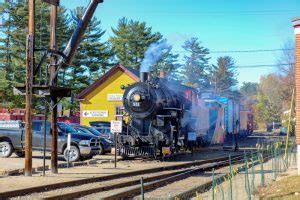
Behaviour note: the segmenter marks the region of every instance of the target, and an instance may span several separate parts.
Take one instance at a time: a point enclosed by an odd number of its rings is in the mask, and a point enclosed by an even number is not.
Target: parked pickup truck
[[[71,145],[69,153],[69,161],[72,162],[77,161],[82,158],[91,158],[95,155],[99,153],[99,149],[100,143],[99,139],[90,135],[86,134],[79,134],[71,127],[67,125],[62,126],[58,125],[58,153],[63,155],[66,161],[68,157],[67,144],[67,137],[68,133],[71,133]],[[0,122],[0,157],[10,157],[13,152],[20,157],[24,157],[25,139],[25,133],[24,124],[20,122],[15,121],[11,122],[4,122]],[[32,150],[43,150],[44,126],[44,121],[33,121]],[[50,122],[46,121],[46,150],[49,151],[51,150]]]

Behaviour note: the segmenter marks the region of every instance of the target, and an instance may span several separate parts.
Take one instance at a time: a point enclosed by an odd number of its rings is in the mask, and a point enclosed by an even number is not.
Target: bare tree
[[[277,61],[278,65],[278,76],[281,84],[280,85],[280,91],[279,95],[282,97],[283,101],[283,108],[284,110],[289,109],[292,93],[295,86],[295,67],[296,57],[294,49],[295,49],[295,45],[294,41],[290,40],[289,40],[284,43],[284,44],[282,48],[283,49],[279,56],[278,57]]]

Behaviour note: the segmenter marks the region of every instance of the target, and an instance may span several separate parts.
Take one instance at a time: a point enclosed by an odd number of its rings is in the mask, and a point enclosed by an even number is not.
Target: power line
[[[231,10],[233,11],[194,11],[178,12],[162,11],[158,11],[144,12],[140,14],[153,15],[176,15],[180,16],[185,15],[226,15],[233,15],[237,14],[242,15],[272,15],[277,14],[275,15],[282,14],[287,14],[296,13],[300,11],[298,10],[253,10],[245,11],[247,10],[241,11],[235,11]],[[138,13],[140,12],[135,12]]]
[[[221,51],[212,51],[209,53],[248,53],[263,52],[267,52],[282,51],[287,51],[296,50],[294,49],[263,49],[259,50],[237,50]]]
[[[268,64],[258,65],[243,65],[235,66],[238,68],[257,68],[270,67],[274,67],[285,66],[294,65],[295,63],[286,64],[280,63],[278,64],[274,64],[266,65]]]
[[[296,50],[292,48],[290,49],[265,49],[249,50],[228,50],[220,51],[222,50],[218,51],[220,50],[214,51],[209,51],[208,55],[209,54],[213,54],[226,53],[250,53],[267,52],[284,51],[289,51]],[[185,51],[174,51],[172,52],[181,53],[185,53]]]

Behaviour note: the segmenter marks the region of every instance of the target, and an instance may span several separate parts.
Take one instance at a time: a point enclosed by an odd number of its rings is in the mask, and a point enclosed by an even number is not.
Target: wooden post
[[[32,90],[33,82],[33,71],[35,64],[34,58],[35,38],[35,0],[29,0],[28,3],[29,12],[28,25],[27,46],[26,51],[26,104],[25,127],[25,176],[32,176],[32,94],[33,88]]]
[[[51,142],[51,169],[52,173],[58,173],[57,154],[57,96],[53,95],[55,96],[51,96],[51,135],[52,133]],[[51,5],[50,24],[50,49],[53,50],[57,50],[56,28],[57,18],[57,5]],[[56,69],[57,71],[57,57],[53,54],[50,59],[50,68],[51,86],[56,86],[57,84]]]

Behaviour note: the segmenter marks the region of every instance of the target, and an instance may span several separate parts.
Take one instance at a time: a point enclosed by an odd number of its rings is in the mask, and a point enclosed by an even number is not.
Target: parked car
[[[92,135],[98,137],[100,140],[100,145],[99,154],[102,155],[106,153],[112,152],[111,151],[111,146],[113,143],[112,141],[108,139],[105,135],[102,134],[94,128],[86,126],[82,126],[74,125],[72,127],[79,133],[83,133]]]
[[[280,135],[284,135],[282,136],[287,135],[287,127],[281,127],[280,130]]]
[[[99,147],[100,143],[99,139],[88,134],[78,134],[72,127],[64,125],[65,124],[58,123],[58,153],[63,155],[66,161],[68,159],[67,146],[67,136],[69,132],[71,135],[71,146],[69,154],[69,160],[71,162],[77,161],[81,158],[91,158],[95,155],[99,153],[100,148]],[[24,157],[25,139],[25,130],[23,125],[6,127],[0,125],[0,157],[10,157],[13,152],[20,157]],[[33,120],[32,150],[43,150],[44,126],[45,125],[43,120]],[[50,126],[50,122],[46,121],[46,150],[49,151],[51,150],[51,141]],[[14,124],[11,121],[10,124]],[[16,124],[19,123],[20,122],[15,122]],[[2,125],[5,123],[3,121]]]
[[[93,121],[89,123],[91,127],[110,127],[110,122],[104,121]]]
[[[276,130],[275,129],[279,130],[280,131],[279,129],[283,126],[282,125],[281,123],[268,123],[266,124],[267,132],[275,132]]]
[[[110,127],[103,126],[101,127],[92,127],[95,129],[99,132],[100,132],[102,136],[113,141],[114,141],[114,135],[115,134],[111,133]]]

